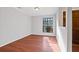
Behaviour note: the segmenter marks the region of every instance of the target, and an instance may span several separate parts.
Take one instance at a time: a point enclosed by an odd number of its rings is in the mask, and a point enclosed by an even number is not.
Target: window
[[[52,33],[53,31],[53,17],[46,17],[48,18],[43,18],[43,32],[45,32]]]

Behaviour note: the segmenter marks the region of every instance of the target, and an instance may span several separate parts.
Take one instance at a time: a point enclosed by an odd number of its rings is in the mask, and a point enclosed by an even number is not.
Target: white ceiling
[[[28,16],[39,16],[48,15],[52,15],[56,13],[58,9],[57,7],[39,7],[39,10],[37,11],[33,8],[35,7],[23,7],[19,8],[16,8],[16,9],[25,14]]]

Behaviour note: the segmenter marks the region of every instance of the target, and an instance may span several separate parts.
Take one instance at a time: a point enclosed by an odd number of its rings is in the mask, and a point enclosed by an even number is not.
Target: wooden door
[[[72,30],[73,34],[72,32],[73,39],[73,43],[78,44],[79,44],[79,10],[73,10],[72,13]]]

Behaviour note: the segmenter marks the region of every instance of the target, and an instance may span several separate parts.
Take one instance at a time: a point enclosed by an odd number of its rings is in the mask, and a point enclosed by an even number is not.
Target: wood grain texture
[[[72,13],[72,32],[73,30],[72,35],[72,39],[73,37],[72,42],[73,42],[72,47],[72,51],[75,52],[79,52],[79,10],[73,10]]]
[[[73,49],[72,52],[79,52],[79,44],[74,44],[72,45]]]
[[[56,52],[60,51],[59,48],[57,44],[56,37],[54,36],[48,36],[34,35],[29,35],[31,36],[25,37],[23,38],[14,42],[4,46],[0,48],[0,52]]]
[[[73,11],[72,12],[72,25],[73,37],[73,43],[79,43],[79,10],[75,10]]]

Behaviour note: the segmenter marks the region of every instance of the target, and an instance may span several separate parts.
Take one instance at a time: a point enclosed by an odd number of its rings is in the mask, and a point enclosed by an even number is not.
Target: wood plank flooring
[[[58,46],[57,41],[55,36],[49,36],[35,35],[30,35],[30,36],[23,38],[14,42],[9,44],[2,47],[0,47],[0,52],[56,52],[60,51],[59,47]]]

